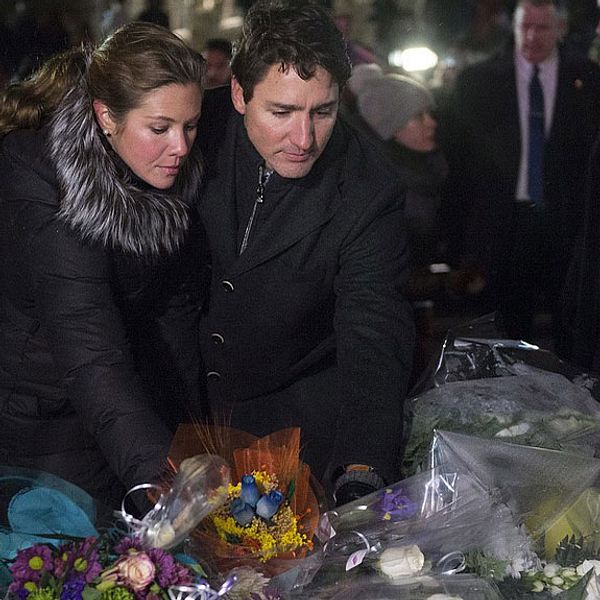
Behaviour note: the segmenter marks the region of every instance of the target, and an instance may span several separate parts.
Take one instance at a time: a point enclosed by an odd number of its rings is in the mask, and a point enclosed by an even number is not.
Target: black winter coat
[[[233,425],[259,435],[290,425],[303,426],[303,444],[306,460],[320,477],[326,467],[358,462],[374,465],[386,479],[393,480],[402,436],[402,408],[411,367],[414,330],[410,308],[402,293],[407,274],[407,246],[403,212],[403,194],[391,166],[375,147],[338,121],[327,146],[309,174],[301,179],[285,179],[274,173],[266,185],[246,251],[239,255],[240,234],[247,225],[238,218],[239,204],[248,194],[253,202],[261,158],[247,138],[241,115],[234,111],[226,89],[208,91],[205,95],[199,137],[208,166],[199,209],[208,235],[212,258],[213,278],[207,316],[201,321],[201,345],[208,376],[208,390],[210,407],[232,418]]]
[[[0,312],[0,463],[43,469],[77,484],[105,503],[117,504],[125,488],[155,478],[162,468],[174,426],[195,410],[199,362],[197,346],[198,289],[189,267],[198,268],[190,243],[171,253],[185,238],[189,219],[185,203],[133,180],[100,141],[94,122],[71,138],[64,135],[73,113],[67,106],[48,129],[12,132],[1,141],[0,154],[0,274],[2,305]],[[82,148],[80,139],[87,136],[87,150]]]

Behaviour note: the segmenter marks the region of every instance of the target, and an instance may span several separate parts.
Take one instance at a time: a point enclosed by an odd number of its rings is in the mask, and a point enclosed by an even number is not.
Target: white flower
[[[560,565],[556,563],[549,563],[543,567],[543,572],[545,576],[550,578],[555,576],[559,573],[560,569]]]
[[[417,545],[411,545],[409,546],[395,547],[387,548],[381,555],[379,561],[379,566],[383,574],[393,579],[399,577],[410,575],[417,573],[422,569],[425,561],[423,554]]]
[[[495,437],[515,437],[527,433],[531,428],[530,424],[526,422],[521,423],[517,424],[499,431],[495,434]]]

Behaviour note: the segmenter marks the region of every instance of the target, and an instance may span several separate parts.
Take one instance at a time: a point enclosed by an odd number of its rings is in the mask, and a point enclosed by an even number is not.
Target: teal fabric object
[[[0,559],[10,559],[16,556],[17,551],[38,543],[58,545],[63,541],[56,536],[83,537],[99,535],[94,525],[96,514],[96,506],[94,500],[85,492],[76,486],[50,474],[22,469],[0,467],[0,499],[2,503],[2,510],[0,530]]]

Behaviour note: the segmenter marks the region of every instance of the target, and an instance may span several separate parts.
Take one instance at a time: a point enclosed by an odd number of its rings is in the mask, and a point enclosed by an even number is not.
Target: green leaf
[[[578,583],[574,586],[554,597],[559,600],[584,600],[586,597],[586,588],[591,578],[594,574],[594,570],[592,568],[587,574],[582,577]]]
[[[288,502],[291,500],[295,492],[296,483],[295,479],[292,479],[289,484],[288,487],[287,494],[286,498]]]
[[[101,592],[95,588],[90,586],[85,586],[82,592],[82,600],[99,600],[101,596]]]

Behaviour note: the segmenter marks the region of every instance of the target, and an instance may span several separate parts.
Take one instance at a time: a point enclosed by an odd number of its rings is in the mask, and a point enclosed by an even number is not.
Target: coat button
[[[207,372],[207,379],[210,381],[217,381],[221,379],[221,374],[215,371],[211,371]]]
[[[230,292],[234,291],[234,287],[232,283],[231,282],[227,280],[224,280],[220,282],[225,292]]]
[[[218,333],[211,333],[210,337],[212,341],[215,345],[220,345],[224,343],[224,337]]]

